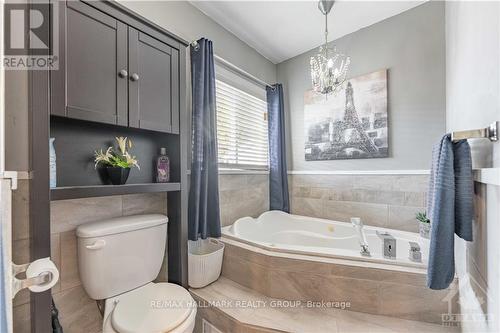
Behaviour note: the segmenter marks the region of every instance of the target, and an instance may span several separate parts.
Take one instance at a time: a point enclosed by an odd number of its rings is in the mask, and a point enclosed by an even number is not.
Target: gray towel
[[[428,266],[427,284],[430,289],[446,289],[453,280],[455,271],[454,262],[454,234],[468,241],[472,241],[473,197],[473,189],[472,166],[470,148],[466,139],[452,144],[451,137],[448,133],[433,147],[433,158],[429,186],[427,209],[428,215],[431,222],[431,237]]]

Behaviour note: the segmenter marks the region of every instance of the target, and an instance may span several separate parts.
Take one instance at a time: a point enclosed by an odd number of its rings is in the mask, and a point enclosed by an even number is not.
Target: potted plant
[[[108,147],[107,151],[100,150],[95,152],[95,169],[99,166],[106,168],[106,171],[110,180],[113,185],[121,185],[125,184],[127,180],[132,167],[136,167],[140,169],[138,162],[135,156],[131,156],[127,150],[132,148],[132,141],[125,137],[116,137],[119,149],[117,153],[113,147]]]
[[[426,212],[419,212],[416,214],[416,218],[419,222],[419,232],[421,237],[426,238],[430,238],[430,227],[431,229],[430,221],[426,214]]]

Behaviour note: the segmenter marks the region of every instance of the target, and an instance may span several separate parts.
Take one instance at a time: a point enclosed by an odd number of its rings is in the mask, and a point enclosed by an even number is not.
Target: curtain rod
[[[274,89],[274,86],[260,79],[244,70],[230,62],[221,57],[216,54],[214,54],[214,59],[218,62],[242,75],[260,85]],[[190,43],[194,47],[198,46],[198,41],[194,41]]]

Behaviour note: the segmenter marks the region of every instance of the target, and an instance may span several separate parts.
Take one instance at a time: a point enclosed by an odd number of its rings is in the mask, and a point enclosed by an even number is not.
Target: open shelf
[[[133,146],[130,151],[131,155],[136,157],[141,168],[131,168],[127,184],[154,184],[156,179],[156,160],[161,147],[166,147],[170,162],[170,181],[174,183],[180,181],[180,139],[179,135],[122,127],[114,125],[100,124],[79,120],[51,117],[51,137],[55,138],[54,146],[56,154],[57,187],[88,187],[106,185],[110,184],[106,174],[94,167],[94,151],[101,149],[105,150],[110,146],[116,147],[115,137],[123,136],[133,141]]]
[[[141,184],[110,185],[71,186],[63,187],[57,187],[50,190],[50,197],[51,201],[60,200],[81,198],[94,197],[117,195],[121,195],[139,193],[170,192],[171,191],[180,191],[180,183],[145,183]]]

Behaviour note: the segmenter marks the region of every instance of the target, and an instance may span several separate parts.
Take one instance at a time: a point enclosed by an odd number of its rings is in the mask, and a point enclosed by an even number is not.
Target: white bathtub
[[[420,234],[364,225],[364,229],[371,256],[367,257],[360,254],[360,247],[358,234],[350,223],[341,222],[289,214],[279,211],[264,212],[259,218],[246,217],[240,218],[232,225],[222,228],[222,236],[270,250],[317,256],[338,258],[387,264],[425,268],[427,264],[429,241],[420,237]],[[376,231],[390,233],[396,240],[396,259],[385,259],[382,250],[382,240],[377,236]],[[423,259],[420,263],[409,260],[410,241],[420,244]]]

